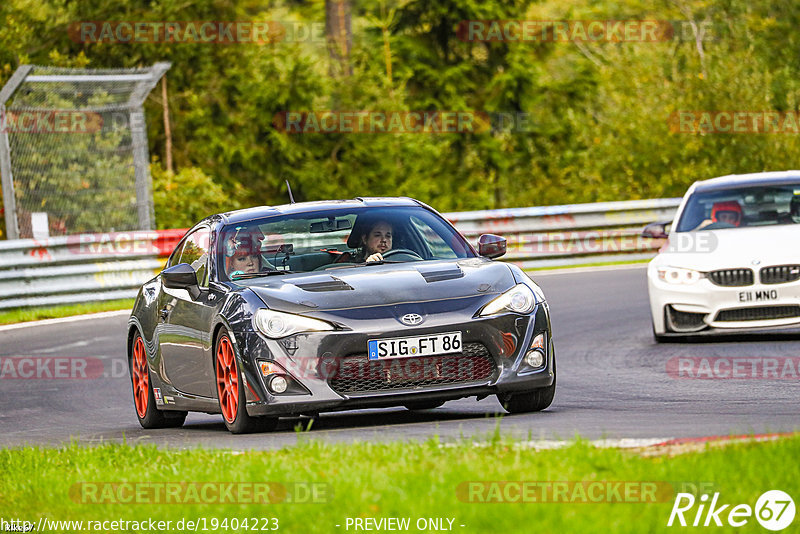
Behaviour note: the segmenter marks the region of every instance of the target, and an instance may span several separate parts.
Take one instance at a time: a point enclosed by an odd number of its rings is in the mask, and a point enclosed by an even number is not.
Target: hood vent
[[[333,277],[328,277],[328,279],[316,282],[296,283],[294,285],[303,290],[311,292],[321,292],[336,291],[353,290],[354,288],[340,279]]]
[[[463,277],[464,275],[463,271],[457,266],[436,270],[428,270],[426,271],[418,270],[427,283],[455,279]]]

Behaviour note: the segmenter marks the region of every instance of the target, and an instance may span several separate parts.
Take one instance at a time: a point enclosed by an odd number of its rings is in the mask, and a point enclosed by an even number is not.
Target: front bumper
[[[689,285],[674,285],[658,279],[656,270],[652,265],[648,270],[648,288],[654,332],[659,335],[672,333],[693,334],[715,329],[726,331],[759,329],[800,325],[800,281],[777,284],[762,284],[757,277],[753,284],[747,286],[727,287],[715,285],[707,277]]]
[[[467,397],[530,390],[551,385],[554,378],[553,368],[554,350],[547,305],[541,302],[530,315],[507,314],[486,318],[474,318],[434,316],[418,327],[405,327],[392,320],[373,319],[361,321],[363,328],[330,332],[304,333],[277,340],[269,339],[254,331],[236,334],[247,382],[247,412],[254,416],[285,415],[400,405],[428,401],[444,401]],[[400,358],[370,363],[366,353],[368,339],[437,334],[460,330],[465,348],[461,356],[447,355],[422,358]],[[268,387],[268,380],[260,372],[260,362],[276,363],[285,370],[291,387],[284,394],[274,394]],[[536,369],[527,366],[523,357],[538,334],[546,336],[544,366]],[[468,353],[467,347],[483,346]]]

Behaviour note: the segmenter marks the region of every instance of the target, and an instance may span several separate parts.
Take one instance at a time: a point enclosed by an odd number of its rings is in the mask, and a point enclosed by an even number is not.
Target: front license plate
[[[738,293],[738,300],[740,303],[751,302],[766,302],[776,300],[778,300],[779,296],[777,290],[761,290],[759,291],[743,291]]]
[[[462,352],[461,332],[446,333],[412,337],[393,338],[368,341],[368,352],[369,360],[426,356]]]

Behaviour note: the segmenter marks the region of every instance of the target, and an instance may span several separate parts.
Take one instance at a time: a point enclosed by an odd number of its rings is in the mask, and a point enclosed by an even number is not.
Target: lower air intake
[[[719,311],[714,321],[725,322],[771,320],[800,317],[800,305],[784,305],[782,306],[769,306],[727,309]]]
[[[707,314],[701,313],[677,311],[671,306],[667,306],[667,319],[670,330],[677,332],[695,332],[701,330],[707,326],[704,320]]]

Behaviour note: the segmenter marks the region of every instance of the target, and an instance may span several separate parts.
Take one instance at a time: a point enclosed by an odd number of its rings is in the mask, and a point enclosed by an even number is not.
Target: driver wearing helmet
[[[737,201],[726,201],[722,202],[717,202],[713,205],[711,213],[711,219],[713,223],[721,223],[731,225],[735,227],[739,227],[742,221],[742,209],[740,205]]]
[[[694,230],[701,230],[712,225],[716,225],[708,229],[714,229],[736,227],[741,225],[743,217],[743,212],[741,206],[738,201],[732,200],[728,201],[720,201],[713,204],[710,216],[710,219],[706,219],[699,225]]]

